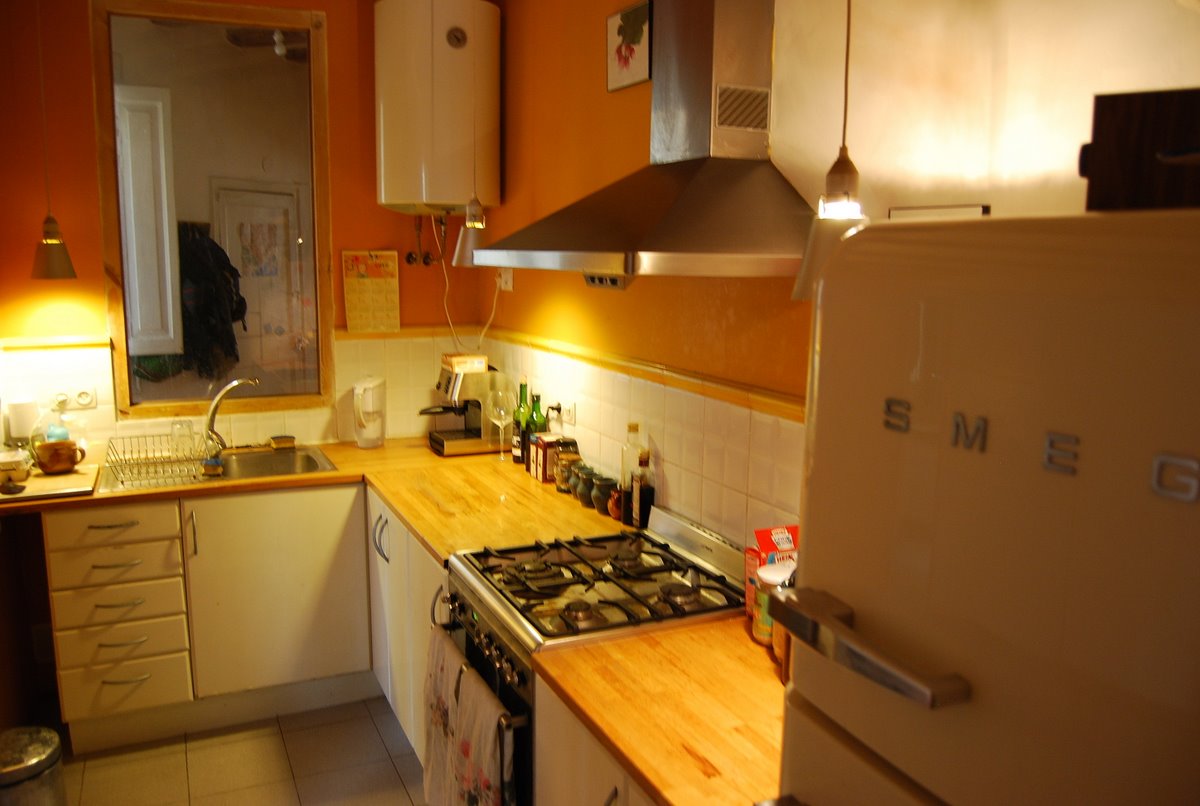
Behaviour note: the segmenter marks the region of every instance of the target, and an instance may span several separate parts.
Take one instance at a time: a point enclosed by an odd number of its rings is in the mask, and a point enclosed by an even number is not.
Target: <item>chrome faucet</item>
[[[215,428],[215,420],[219,406],[227,394],[235,388],[244,384],[256,386],[260,384],[260,379],[256,378],[237,378],[230,382],[218,391],[211,401],[206,417],[204,433],[206,448],[210,456],[214,456],[229,446]],[[215,445],[215,451],[211,446]]]

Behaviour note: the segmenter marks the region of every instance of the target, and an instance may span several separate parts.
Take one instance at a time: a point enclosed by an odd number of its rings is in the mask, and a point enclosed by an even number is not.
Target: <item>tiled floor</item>
[[[213,732],[196,734],[123,750],[72,759],[63,765],[69,804],[80,806],[284,806],[288,804],[356,806],[379,804],[424,806],[421,765],[384,698],[287,716]]]

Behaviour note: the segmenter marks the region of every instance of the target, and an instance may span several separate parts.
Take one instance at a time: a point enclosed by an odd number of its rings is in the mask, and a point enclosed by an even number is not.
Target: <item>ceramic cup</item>
[[[78,446],[74,440],[58,440],[37,443],[35,450],[38,467],[44,473],[48,475],[59,474],[69,472],[78,464],[83,461],[86,455],[86,451]]]

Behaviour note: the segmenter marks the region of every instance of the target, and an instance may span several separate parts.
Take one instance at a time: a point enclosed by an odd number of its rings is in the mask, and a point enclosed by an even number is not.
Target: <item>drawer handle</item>
[[[116,680],[103,679],[99,682],[104,685],[136,685],[148,681],[153,675],[148,672],[137,677],[128,679]]]
[[[618,787],[614,786],[607,798],[604,802],[604,806],[610,806],[616,802],[619,796],[619,791]]]
[[[110,524],[89,524],[85,527],[89,530],[112,530],[130,528],[140,525],[140,520],[136,519],[123,522]]]
[[[138,597],[130,601],[119,603],[95,603],[94,608],[117,609],[125,609],[135,607],[145,603],[145,597]]]
[[[119,642],[98,642],[96,647],[108,649],[129,647],[141,645],[148,641],[149,635],[144,635],[131,640]]]
[[[118,563],[112,563],[92,564],[93,570],[110,570],[134,568],[143,563],[141,557],[130,561]]]

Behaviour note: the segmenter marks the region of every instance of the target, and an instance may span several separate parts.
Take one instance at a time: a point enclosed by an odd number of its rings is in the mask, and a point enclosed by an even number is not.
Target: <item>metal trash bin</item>
[[[67,800],[61,765],[61,743],[57,732],[43,727],[19,727],[0,732],[0,806],[66,806]]]

